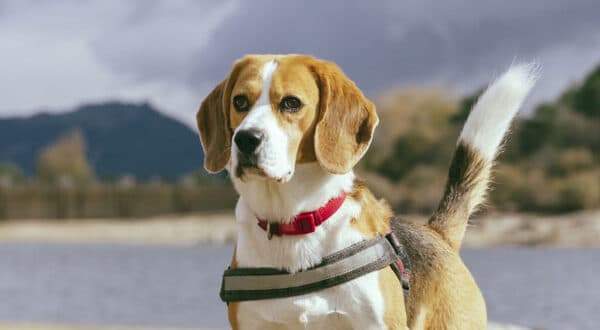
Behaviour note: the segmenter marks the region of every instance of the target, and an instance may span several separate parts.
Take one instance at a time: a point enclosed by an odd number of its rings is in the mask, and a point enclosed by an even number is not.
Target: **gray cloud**
[[[185,80],[191,68],[203,64],[194,55],[202,48],[212,48],[208,43],[210,35],[215,28],[224,23],[224,19],[237,8],[234,1],[225,1],[221,2],[205,1],[171,2],[165,1],[138,1],[129,7],[125,15],[113,25],[108,27],[104,32],[94,40],[92,44],[96,54],[100,60],[117,72],[128,73],[140,80],[163,79],[179,81]]]
[[[475,0],[438,1],[315,1],[292,2],[273,0],[240,1],[170,1],[164,0],[123,2],[106,0],[82,3],[65,1],[40,4],[34,1],[0,1],[0,36],[5,42],[0,47],[4,55],[0,69],[13,74],[11,78],[0,78],[0,85],[10,97],[4,102],[17,109],[41,105],[56,107],[109,98],[152,101],[169,113],[191,124],[196,106],[213,85],[226,76],[233,61],[247,53],[306,53],[337,62],[361,88],[371,95],[394,86],[433,84],[449,87],[461,92],[474,90],[504,69],[514,60],[540,60],[545,70],[533,98],[535,102],[553,97],[574,80],[579,78],[600,61],[600,2],[592,0],[479,1]],[[63,73],[57,82],[57,72]]]
[[[205,18],[214,12],[217,16],[220,8],[184,8],[185,12],[205,12],[189,27],[178,29],[175,23],[155,34],[147,22],[156,20],[157,11],[149,10],[145,18],[141,13],[137,24],[131,24],[117,41],[100,43],[99,54],[114,54],[105,58],[114,68],[130,70],[141,77],[178,74],[194,85],[223,78],[234,60],[247,53],[307,53],[336,61],[367,90],[378,90],[395,83],[413,82],[439,75],[458,80],[487,66],[498,67],[510,63],[515,56],[525,59],[541,55],[544,49],[559,44],[572,45],[600,32],[600,24],[597,18],[600,7],[598,1],[509,1],[489,3],[480,1],[426,2],[388,2],[378,6],[366,1],[318,1],[290,2],[271,0],[240,2],[238,8],[213,30],[205,47],[194,47],[194,31],[205,29]],[[140,26],[144,27],[154,42],[139,42]],[[171,14],[159,13],[163,20]],[[172,42],[181,44],[171,47]]]
[[[202,51],[200,63],[195,67],[197,81],[209,79],[216,82],[222,78],[234,59],[245,53],[286,53],[303,52],[336,61],[366,90],[377,91],[394,84],[415,83],[440,80],[444,83],[458,83],[481,70],[493,70],[507,65],[516,57],[523,59],[542,57],[545,49],[561,45],[568,46],[583,42],[600,32],[600,22],[597,17],[600,7],[600,3],[591,1],[573,1],[568,3],[556,1],[516,1],[494,2],[494,8],[487,2],[462,1],[458,2],[437,2],[426,10],[418,9],[424,4],[420,1],[401,5],[373,6],[373,2],[360,1],[339,3],[310,1],[296,4],[266,0],[246,4],[214,33],[210,48]]]

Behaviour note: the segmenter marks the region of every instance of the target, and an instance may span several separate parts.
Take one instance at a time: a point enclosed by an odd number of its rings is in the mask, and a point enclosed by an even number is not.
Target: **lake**
[[[75,324],[131,325],[159,327],[204,327],[223,328],[227,326],[224,304],[220,302],[217,295],[222,271],[230,259],[232,246],[205,246],[187,247],[65,244],[30,244],[4,243],[0,246],[0,321]],[[587,249],[534,248],[504,247],[500,248],[464,249],[462,255],[482,289],[487,302],[490,320],[551,329],[597,329],[600,322],[600,287],[598,279],[600,272],[600,250]]]

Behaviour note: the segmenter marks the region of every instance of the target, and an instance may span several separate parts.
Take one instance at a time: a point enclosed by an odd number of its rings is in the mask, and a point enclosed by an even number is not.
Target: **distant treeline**
[[[94,183],[82,185],[52,185],[36,183],[26,183],[15,185],[10,187],[0,186],[0,219],[17,219],[120,218],[145,217],[163,214],[181,214],[195,212],[204,212],[230,210],[235,206],[236,194],[230,186],[221,184],[205,184],[201,185],[185,183],[140,183],[134,184],[125,180],[123,182],[109,183]]]
[[[85,144],[81,134],[77,131],[68,133],[42,151],[36,162],[36,176],[27,178],[14,164],[0,164],[0,219],[54,219],[77,218],[120,218],[143,217],[165,214],[177,214],[208,211],[229,210],[235,206],[236,195],[230,185],[223,184],[223,180],[213,180],[200,173],[191,174],[176,182],[165,182],[158,179],[139,182],[132,176],[127,176],[114,180],[99,180],[94,176],[94,172],[85,156]]]
[[[504,211],[558,213],[600,207],[600,66],[580,83],[569,88],[556,101],[540,105],[529,115],[518,119],[499,159],[488,208]],[[0,164],[0,218],[75,218],[98,217],[135,217],[169,213],[182,213],[232,208],[236,198],[230,183],[222,178],[212,179],[205,173],[196,173],[171,183],[156,181],[137,182],[134,178],[121,178],[108,182],[97,178],[85,155],[85,143],[80,132],[76,130],[68,133],[40,153],[36,163],[35,177],[25,177],[17,166],[10,164]],[[436,207],[442,192],[449,164],[460,130],[480,92],[463,99],[458,99],[444,91],[432,89],[412,89],[388,92],[375,99],[381,121],[373,145],[357,169],[377,194],[388,199],[398,213],[430,213]]]

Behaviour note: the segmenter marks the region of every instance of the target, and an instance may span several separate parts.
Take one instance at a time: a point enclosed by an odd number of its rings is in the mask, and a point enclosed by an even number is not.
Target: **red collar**
[[[314,232],[316,228],[330,218],[342,205],[346,197],[347,193],[342,191],[340,195],[328,201],[326,205],[312,212],[306,212],[296,215],[291,223],[285,224],[269,222],[265,220],[258,219],[258,226],[267,232],[268,238],[271,239],[272,235],[280,236],[285,235],[300,235]]]

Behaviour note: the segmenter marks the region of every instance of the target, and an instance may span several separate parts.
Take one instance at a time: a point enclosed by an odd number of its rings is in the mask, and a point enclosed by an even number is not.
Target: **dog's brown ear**
[[[316,158],[324,169],[331,173],[340,174],[349,172],[362,157],[367,150],[371,142],[374,130],[378,123],[378,118],[373,103],[368,100],[354,83],[342,71],[338,66],[330,62],[319,62],[313,68],[320,91],[319,110],[319,118],[316,125],[314,142]]]
[[[225,91],[227,87],[227,79],[216,86],[212,92],[204,99],[196,116],[198,129],[199,129],[201,142],[204,152],[204,166],[208,172],[214,173],[222,171],[226,165],[230,158],[231,140],[231,130],[228,123],[228,115],[227,111],[228,103],[225,97]]]

